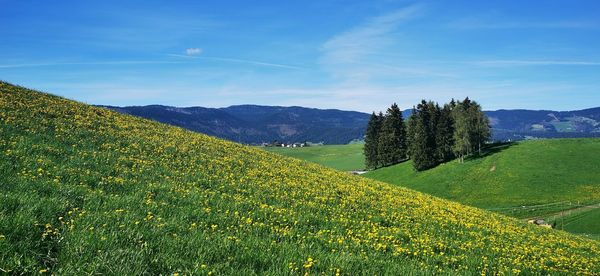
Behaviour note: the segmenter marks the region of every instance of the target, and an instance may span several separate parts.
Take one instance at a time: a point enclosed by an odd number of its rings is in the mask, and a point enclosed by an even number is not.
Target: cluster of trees
[[[483,112],[480,105],[476,102],[468,98],[457,102],[453,100],[441,107],[436,103],[424,100],[413,108],[412,113],[406,124],[402,117],[402,113],[396,104],[392,105],[385,114],[372,114],[366,132],[364,149],[367,168],[371,169],[390,165],[398,163],[409,158],[413,160],[414,168],[419,171],[425,170],[436,166],[441,163],[457,158],[463,163],[465,157],[476,153],[481,154],[482,147],[491,135],[488,118]]]

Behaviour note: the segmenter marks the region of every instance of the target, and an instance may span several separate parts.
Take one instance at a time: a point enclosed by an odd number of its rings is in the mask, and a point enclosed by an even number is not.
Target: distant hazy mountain
[[[493,129],[494,137],[501,140],[510,139],[521,139],[527,137],[552,138],[583,137],[600,137],[600,107],[574,111],[558,111],[542,110],[538,111],[528,110],[508,110],[486,111]]]
[[[344,144],[356,139],[362,139],[369,118],[369,114],[359,112],[330,109],[325,110],[312,108],[247,105],[240,105],[223,108],[214,108],[192,107],[183,108],[155,105],[148,106],[136,106],[122,107],[104,106],[117,111],[146,118],[234,141],[251,144],[276,141],[285,142],[323,142],[327,144]]]
[[[344,111],[332,109],[323,110],[314,108],[248,105],[240,105],[221,108],[188,107],[184,108],[157,105],[120,107],[104,106],[117,111],[150,119],[238,142],[254,144],[273,141],[288,142],[323,142],[327,144],[344,144],[356,139],[362,139],[370,114],[352,111]],[[485,111],[490,120],[495,140],[519,140],[532,138],[600,137],[600,107],[582,110],[561,112],[545,110],[538,111],[530,110],[507,110]],[[402,113],[406,118],[410,116],[411,110],[406,110]]]

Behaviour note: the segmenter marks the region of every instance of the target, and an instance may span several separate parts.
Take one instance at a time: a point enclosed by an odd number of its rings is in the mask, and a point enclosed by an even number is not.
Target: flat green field
[[[599,240],[600,240],[600,208],[594,208],[596,209],[587,210],[583,212],[579,212],[563,217],[555,219],[556,225],[556,229],[560,229],[569,232],[582,235]]]
[[[297,148],[264,147],[265,150],[291,157],[308,161],[339,170],[343,171],[360,170],[364,169],[363,143],[353,143],[355,144],[341,145],[330,145]]]
[[[572,123],[570,121],[564,122],[556,121],[558,122],[552,122],[552,124],[556,129],[557,131],[562,132],[573,132],[574,130]]]

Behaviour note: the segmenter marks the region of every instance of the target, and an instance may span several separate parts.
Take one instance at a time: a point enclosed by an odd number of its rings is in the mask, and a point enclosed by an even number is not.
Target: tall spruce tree
[[[378,149],[377,148],[379,165],[386,166],[398,163],[406,159],[407,155],[406,132],[401,112],[396,103],[394,103],[387,111],[382,124],[379,136]]]
[[[434,106],[431,102],[427,103],[424,99],[417,107],[411,118],[410,124],[410,157],[413,161],[413,165],[416,170],[419,171],[425,170],[434,167],[437,163],[435,153],[435,136],[431,127],[432,115],[436,112],[430,109]]]
[[[417,111],[415,106],[414,105],[411,114],[407,120],[407,148],[409,157],[412,159],[414,154],[413,151],[415,140],[417,137],[415,136],[417,120],[418,120]]]
[[[380,135],[383,118],[383,114],[379,112],[379,115],[373,112],[369,120],[365,136],[364,154],[365,158],[365,162],[367,169],[373,169],[379,167],[378,154],[378,149],[379,135]]]
[[[436,140],[436,155],[438,162],[445,162],[450,160],[454,158],[454,156],[452,148],[454,144],[453,133],[454,135],[454,122],[451,114],[452,110],[453,102],[449,104],[445,104],[441,110],[440,109],[440,114],[436,128],[435,138]]]
[[[428,101],[426,109],[429,114],[429,118],[430,118],[428,126],[430,135],[432,135],[434,143],[433,144],[434,152],[436,147],[435,142],[435,137],[438,121],[439,123],[439,118],[441,114],[441,110],[438,104],[437,104],[432,101]]]

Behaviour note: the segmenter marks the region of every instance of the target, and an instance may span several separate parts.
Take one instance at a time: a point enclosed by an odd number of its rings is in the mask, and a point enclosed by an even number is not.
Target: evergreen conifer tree
[[[416,126],[418,118],[417,113],[416,107],[414,105],[411,114],[407,120],[407,152],[410,158],[412,159],[413,155],[413,146],[416,141],[414,140],[417,138],[415,135]]]
[[[450,160],[454,158],[454,156],[452,148],[454,144],[453,133],[454,135],[454,122],[451,114],[452,110],[453,102],[449,104],[445,104],[440,111],[440,116],[437,123],[435,136],[436,138],[436,156],[439,162],[445,162]]]
[[[432,103],[429,103],[423,100],[417,107],[411,118],[410,125],[410,156],[413,161],[413,165],[416,170],[420,171],[434,167],[437,163],[435,153],[435,137],[431,127],[431,116],[433,111],[431,109]]]
[[[381,127],[383,118],[383,114],[376,115],[374,111],[370,117],[365,135],[365,142],[364,149],[365,162],[367,169],[373,169],[378,167],[378,151],[377,151],[379,139],[379,135],[381,131]]]
[[[406,136],[406,132],[401,112],[396,103],[394,103],[387,111],[383,122],[379,136],[378,151],[378,160],[381,166],[386,166],[398,163],[406,159],[407,155]]]

